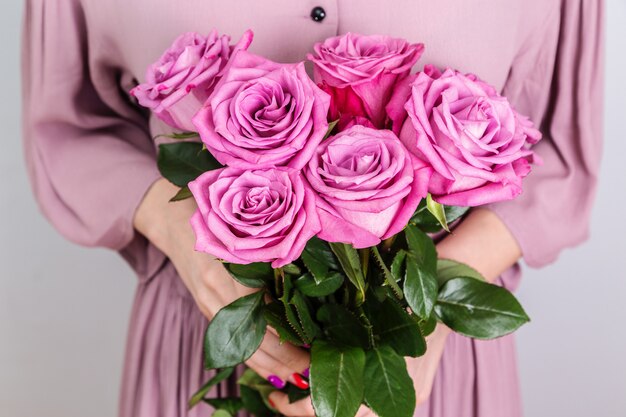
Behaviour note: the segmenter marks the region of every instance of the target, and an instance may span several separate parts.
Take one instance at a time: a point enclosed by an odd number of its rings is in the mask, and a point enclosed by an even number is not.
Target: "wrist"
[[[434,331],[430,335],[426,337],[427,343],[430,345],[444,345],[447,338],[452,332],[452,330],[444,324],[438,321]]]
[[[521,251],[516,241],[506,227],[494,213],[487,209],[475,207],[454,231],[437,244],[438,257],[454,260],[466,264],[480,272],[488,282],[494,282],[500,274],[517,262],[521,255]]]
[[[177,228],[183,228],[188,227],[190,230],[189,220],[196,208],[194,199],[189,199],[173,203],[169,201],[173,195],[175,195],[179,188],[164,178],[160,178],[151,185],[137,209],[133,220],[133,224],[136,230],[143,234],[146,238],[167,255],[170,256],[175,243],[172,238],[172,232]]]

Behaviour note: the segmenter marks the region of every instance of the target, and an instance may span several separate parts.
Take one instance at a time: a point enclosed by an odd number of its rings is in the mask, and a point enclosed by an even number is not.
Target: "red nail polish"
[[[275,405],[275,403],[271,400],[272,399],[268,397],[268,401],[270,405],[272,408],[276,408]]]
[[[307,389],[309,388],[309,384],[300,374],[296,373],[295,372],[292,376],[294,383],[298,388],[303,389]]]

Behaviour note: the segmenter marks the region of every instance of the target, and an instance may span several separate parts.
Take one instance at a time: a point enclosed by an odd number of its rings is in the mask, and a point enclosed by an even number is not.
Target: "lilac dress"
[[[490,205],[519,241],[526,264],[537,268],[554,261],[561,250],[586,239],[601,154],[603,6],[602,0],[424,0],[242,0],[223,2],[204,0],[167,1],[161,0],[31,0],[26,2],[23,60],[24,104],[24,149],[33,191],[45,216],[67,238],[81,245],[106,247],[119,251],[137,273],[138,285],[129,329],[119,411],[119,417],[166,417],[211,415],[208,406],[200,406],[187,413],[186,400],[209,375],[202,370],[202,342],[206,321],[166,257],[132,228],[132,216],[147,189],[159,176],[155,162],[155,144],[151,138],[165,128],[132,103],[128,92],[151,64],[180,32],[188,31],[207,33],[213,28],[237,38],[250,27],[257,35],[250,51],[284,62],[301,60],[316,41],[345,32],[388,34],[426,43],[426,52],[418,65],[429,63],[475,73],[502,90],[519,111],[530,116],[542,129],[546,138],[535,148],[545,163],[526,180],[524,194],[515,201]],[[513,336],[485,342],[452,335],[448,340],[430,399],[415,412],[419,417],[519,417],[521,409]],[[501,284],[515,290],[521,273],[517,265],[500,277]],[[313,20],[310,11],[316,6],[324,7],[325,18]],[[218,387],[220,396],[234,390],[233,380]]]

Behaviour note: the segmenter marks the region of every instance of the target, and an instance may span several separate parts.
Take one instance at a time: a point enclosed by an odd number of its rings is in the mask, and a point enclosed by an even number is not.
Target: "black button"
[[[322,7],[318,6],[312,9],[310,16],[313,20],[317,22],[321,22],[326,16],[326,12]]]

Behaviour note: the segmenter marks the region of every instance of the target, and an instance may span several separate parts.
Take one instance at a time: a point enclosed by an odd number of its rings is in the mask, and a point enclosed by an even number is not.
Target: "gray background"
[[[63,240],[39,214],[27,183],[21,150],[19,119],[19,39],[22,2],[12,1],[3,5],[0,20],[2,98],[0,108],[2,146],[0,158],[0,417],[111,417],[115,415],[126,328],[135,282],[132,272],[114,252],[78,247]],[[519,296],[534,321],[518,333],[520,365],[526,417],[626,417],[626,322],[625,221],[626,142],[623,128],[626,117],[626,84],[623,73],[626,67],[626,0],[608,0],[606,127],[606,141],[600,187],[592,227],[592,237],[585,245],[565,252],[556,264],[541,270],[527,270]]]

